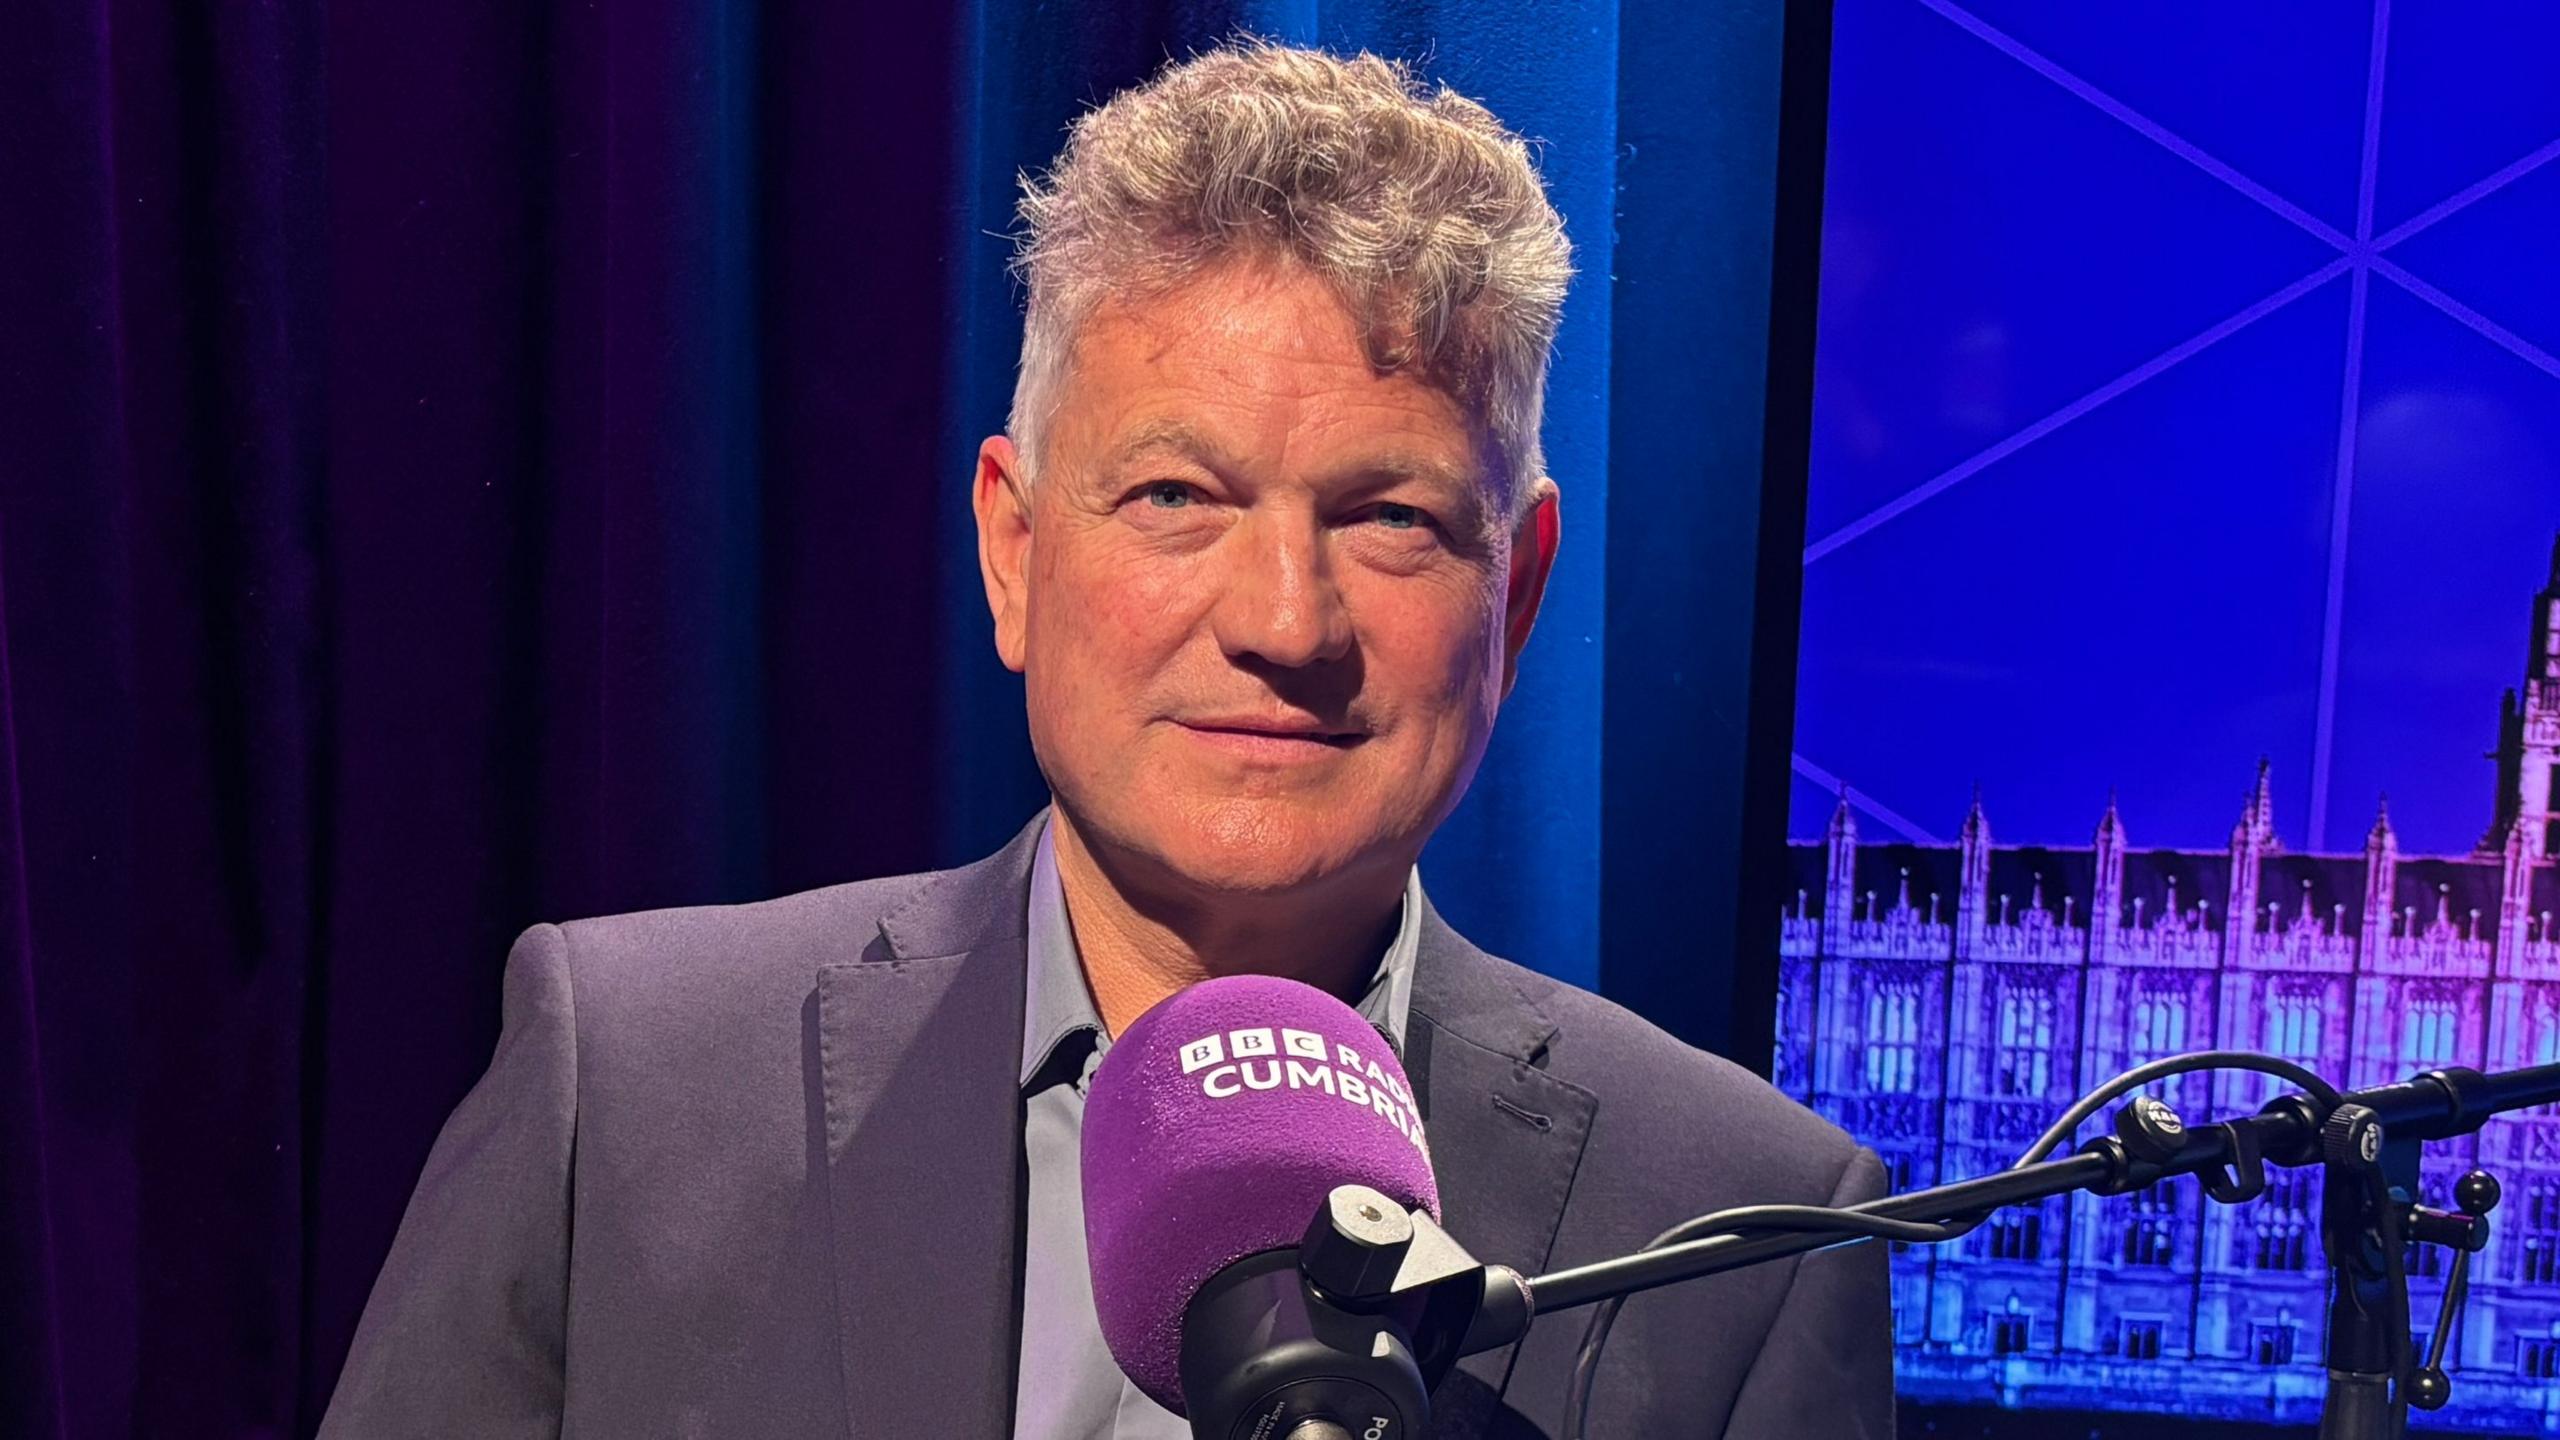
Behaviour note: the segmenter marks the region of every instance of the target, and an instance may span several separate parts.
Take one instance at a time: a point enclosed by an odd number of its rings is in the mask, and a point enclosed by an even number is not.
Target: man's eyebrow
[[[1357,481],[1362,489],[1376,489],[1402,482],[1427,485],[1470,502],[1482,502],[1481,483],[1473,468],[1425,451],[1396,447],[1361,455],[1354,462],[1335,468],[1336,475]],[[1144,421],[1129,432],[1111,451],[1109,465],[1120,468],[1155,454],[1174,453],[1217,469],[1228,469],[1226,453],[1191,422],[1169,417]]]
[[[1147,454],[1163,451],[1172,451],[1203,460],[1214,457],[1217,452],[1193,425],[1181,420],[1160,418],[1142,423],[1121,440],[1112,453],[1113,464],[1123,464]]]
[[[1349,472],[1368,479],[1418,482],[1471,493],[1477,482],[1471,470],[1440,457],[1421,452],[1401,450],[1390,450],[1363,457]]]

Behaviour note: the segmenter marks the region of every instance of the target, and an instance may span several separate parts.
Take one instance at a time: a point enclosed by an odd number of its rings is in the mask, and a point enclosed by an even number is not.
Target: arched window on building
[[[2311,1062],[2321,1059],[2322,1021],[2318,999],[2314,994],[2280,990],[2267,995],[2264,1008],[2263,1048],[2273,1054],[2300,1062]]]
[[[2101,1354],[2119,1354],[2127,1360],[2157,1360],[2160,1356],[2164,1321],[2158,1318],[2125,1316],[2118,1319],[2112,1333],[2102,1342]]]
[[[1899,977],[1876,979],[1867,996],[1864,1034],[1863,1069],[1866,1090],[1871,1093],[1911,1093],[1917,1090],[1921,1003],[1917,981]]]
[[[2399,1062],[2406,1068],[2424,1070],[2455,1063],[2458,1046],[2458,1017],[2456,1005],[2450,997],[2427,995],[2409,997],[2402,1009]]]
[[[2032,1318],[2014,1294],[2008,1297],[2005,1307],[1986,1316],[1990,1336],[1992,1353],[1998,1357],[2022,1353],[2029,1349],[2032,1335]]]
[[[2002,1097],[2033,1098],[2044,1096],[2050,1085],[2055,1043],[2056,998],[2048,991],[2013,984],[2003,988],[2000,1003],[1994,1078],[1996,1093]]]
[[[2249,1221],[2241,1231],[2247,1250],[2240,1260],[2245,1267],[2265,1271],[2300,1272],[2312,1256],[2311,1177],[2299,1172],[2269,1174],[2267,1192],[2244,1211]]]
[[[1985,1251],[1990,1258],[2000,1260],[2035,1261],[2042,1258],[2041,1233],[2041,1206],[2030,1208],[2013,1208],[1996,1211],[1986,1227]]]
[[[2321,1068],[2324,1029],[2320,991],[2272,987],[2263,997],[2262,1050],[2316,1069]],[[2277,1076],[2262,1076],[2258,1077],[2261,1100],[2270,1099],[2290,1087]]]
[[[2129,1214],[2123,1233],[2122,1258],[2127,1267],[2165,1268],[2175,1264],[2178,1203],[2170,1182],[2163,1181],[2127,1196]]]
[[[2560,1378],[2560,1322],[2555,1322],[2547,1334],[2541,1336],[2527,1335],[2518,1337],[2517,1354],[2517,1368],[2521,1377],[2530,1380],[2548,1381]]]
[[[2506,1254],[2507,1280],[2524,1284],[2547,1285],[2560,1282],[2560,1180],[2538,1179],[2530,1182],[2522,1204],[2517,1207],[2515,1230],[2509,1233]]]
[[[2132,1029],[2129,1038],[2129,1064],[2140,1065],[2181,1053],[2185,1050],[2188,1025],[2188,1003],[2185,994],[2172,992],[2144,993],[2134,1007]]]

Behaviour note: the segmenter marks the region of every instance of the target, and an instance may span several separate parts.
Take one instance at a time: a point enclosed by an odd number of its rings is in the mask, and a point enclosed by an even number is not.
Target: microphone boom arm
[[[1837,1229],[1718,1235],[1552,1272],[1526,1280],[1536,1317],[1693,1279],[1872,1238],[1866,1233],[1843,1226]],[[1966,1221],[1990,1209],[2026,1204],[2082,1189],[2103,1193],[2124,1193],[2111,1187],[2130,1158],[2086,1151],[2071,1157],[1881,1199],[1841,1210],[1839,1215],[1938,1224]]]
[[[2330,1116],[2303,1094],[2288,1094],[2251,1116],[2189,1130],[2158,1101],[2138,1101],[2119,1112],[2118,1134],[2094,1140],[2074,1155],[1831,1211],[1837,1216],[1970,1227],[1989,1211],[2082,1190],[2102,1195],[2123,1195],[2176,1175],[2203,1174],[2209,1194],[2226,1204],[2253,1198],[2264,1188],[2263,1165],[2302,1166],[2323,1163],[2322,1131]],[[1868,1238],[1875,1234],[1851,1222],[1823,1230],[1763,1230],[1758,1233],[1721,1234],[1553,1272],[1526,1281],[1537,1316]],[[2494,1114],[2560,1101],[2560,1064],[2493,1075],[2460,1068],[2431,1071],[2410,1081],[2341,1097],[2344,1104],[2364,1107],[2392,1142],[2437,1140],[2475,1132]]]
[[[2453,1217],[2416,1207],[2411,1180],[2420,1143],[2476,1132],[2495,1113],[2560,1102],[2560,1064],[2491,1075],[2456,1067],[2344,1096],[2320,1083],[2279,1097],[2254,1115],[2188,1128],[2165,1102],[2139,1097],[2116,1111],[2115,1130],[2061,1159],[2036,1158],[2006,1171],[1845,1207],[1751,1206],[1690,1221],[1681,1232],[1721,1231],[1527,1279],[1506,1266],[1481,1264],[1424,1213],[1358,1184],[1335,1188],[1297,1247],[1241,1264],[1202,1292],[1206,1304],[1185,1331],[1184,1371],[1196,1436],[1217,1440],[1253,1432],[1296,1437],[1300,1423],[1333,1422],[1369,1399],[1386,1400],[1368,1432],[1396,1440],[1420,1430],[1430,1390],[1458,1358],[1516,1342],[1536,1317],[1611,1301],[1663,1286],[1875,1237],[1930,1243],[1958,1238],[1997,1210],[2079,1191],[2120,1196],[2190,1173],[2216,1203],[2241,1204],[2265,1192],[2267,1166],[2325,1165],[2330,1179],[2324,1238],[2343,1293],[2330,1318],[2331,1395],[2323,1440],[2396,1440],[2410,1404],[2441,1405],[2446,1383],[2440,1369],[2411,1365],[2401,1236],[2477,1251],[2496,1186],[2481,1174],[2464,1181],[2488,1197]],[[2092,1093],[2066,1121],[2150,1080],[2232,1058],[2211,1052],[2151,1063]],[[1250,1331],[1295,1352],[1238,1366],[1224,1338]],[[2317,1079],[2289,1063],[2247,1056],[2262,1068]],[[2068,1137],[2067,1122],[2029,1154],[2039,1157]],[[1292,1382],[1283,1377],[1318,1373],[1339,1380]]]

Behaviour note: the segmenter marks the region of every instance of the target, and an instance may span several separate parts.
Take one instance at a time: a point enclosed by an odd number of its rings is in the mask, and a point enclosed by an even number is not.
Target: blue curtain
[[[1424,866],[1444,909],[1488,947],[1637,1004],[1683,1035],[1750,1054],[1767,1042],[1756,966],[1735,967],[1739,876],[1783,804],[1800,493],[1762,479],[1800,471],[1797,296],[1771,309],[1811,256],[1809,171],[1780,186],[1780,151],[1819,138],[1818,6],[1593,0],[845,4],[838,0],[461,0],[416,6],[49,0],[0,17],[0,704],[0,1336],[0,1430],[13,1435],[279,1435],[313,1425],[427,1144],[489,1054],[505,942],[533,920],[752,896],[965,860],[992,848],[1041,801],[1014,681],[992,659],[963,500],[970,447],[1003,417],[1020,322],[1004,267],[1014,176],[1047,160],[1078,108],[1236,30],[1406,56],[1535,137],[1581,267],[1555,365],[1547,442],[1566,497],[1565,558],[1486,770]]]

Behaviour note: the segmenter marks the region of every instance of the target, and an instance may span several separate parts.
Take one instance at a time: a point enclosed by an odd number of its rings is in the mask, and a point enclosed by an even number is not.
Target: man
[[[1481,1256],[1532,1272],[1630,1250],[1678,1218],[1745,1202],[1854,1203],[1882,1192],[1878,1162],[1764,1084],[1591,996],[1478,952],[1431,911],[1413,866],[1479,763],[1558,548],[1558,497],[1537,445],[1544,370],[1569,272],[1566,240],[1521,144],[1480,107],[1380,62],[1254,44],[1202,56],[1084,117],[1054,171],[1025,198],[1028,329],[1009,434],[985,441],[972,478],[982,572],[1002,661],[1025,674],[1031,735],[1056,803],[997,856],[958,871],[853,884],[756,905],[614,917],[528,931],[509,960],[505,1032],[489,1072],[441,1136],[371,1301],[324,1434],[1174,1437],[1188,1432],[1119,1377],[1100,1341],[1083,1254],[1077,1161],[1084,1086],[1113,1033],[1187,983],[1235,971],[1286,974],[1354,1001],[1403,1054],[1430,1132],[1450,1229]],[[1886,1436],[1891,1408],[1884,1256],[1868,1245],[1662,1291],[1628,1307],[1599,1380],[1597,1435]],[[1511,1349],[1470,1358],[1436,1396],[1439,1436],[1554,1434],[1581,1320],[1568,1315]]]

